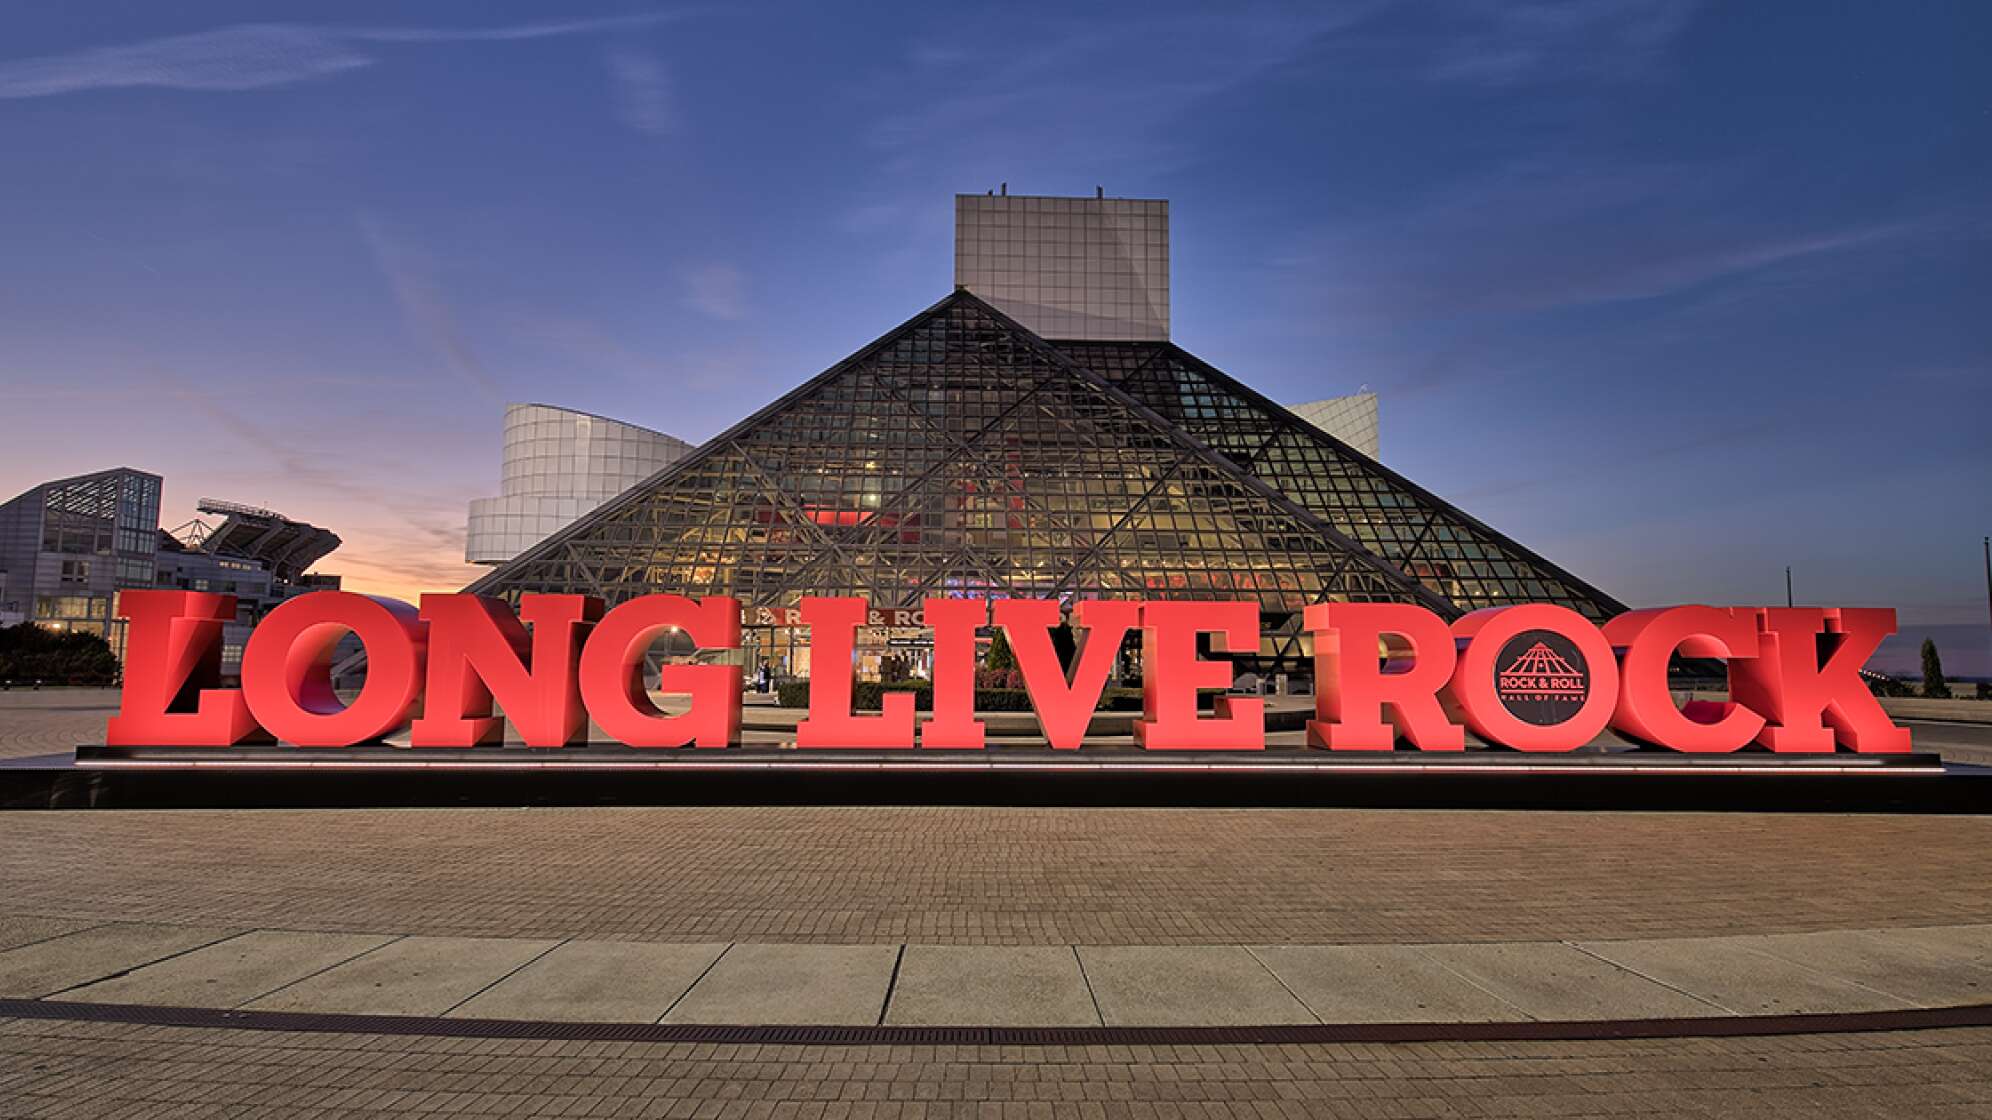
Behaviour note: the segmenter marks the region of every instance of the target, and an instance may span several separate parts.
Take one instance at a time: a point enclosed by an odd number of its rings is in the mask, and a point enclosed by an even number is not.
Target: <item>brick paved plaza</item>
[[[13,913],[98,920],[507,937],[584,936],[668,941],[921,942],[948,944],[1198,944],[1508,940],[1680,936],[1992,921],[1992,819],[1957,816],[1678,814],[1146,809],[829,808],[784,808],[69,812],[0,814],[0,895]]]
[[[1139,809],[835,808],[600,808],[0,813],[0,917],[19,945],[109,923],[133,937],[176,936],[169,927],[459,938],[739,944],[1093,947],[1087,960],[1109,960],[1109,947],[1555,942],[1967,926],[1992,922],[1992,820],[1970,816]],[[341,1035],[0,1019],[0,1117],[437,1115],[1195,1117],[1632,1115],[1979,1116],[1992,1112],[1992,1031],[1979,1028],[1743,1039],[1161,1047],[769,1047]],[[16,756],[64,748],[105,715],[85,694],[0,697],[0,751]],[[1970,1002],[1986,976],[1982,954],[1950,1002]],[[1921,976],[1942,995],[1950,973]],[[191,933],[178,951],[223,935]]]
[[[1964,1120],[1992,1113],[1992,1029],[1759,1038],[1622,1041],[1162,1047],[842,1047],[681,1045],[380,1037],[0,1021],[0,1114],[9,1117],[485,1117],[539,1115],[698,1118],[1128,1118],[1346,1118],[1360,1120],[1471,1117],[1577,1116],[1885,1118]]]

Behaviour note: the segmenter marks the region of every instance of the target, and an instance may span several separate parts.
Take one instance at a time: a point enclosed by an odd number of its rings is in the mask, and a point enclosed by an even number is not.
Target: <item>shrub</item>
[[[1021,670],[1014,667],[1005,669],[994,669],[986,668],[976,671],[976,686],[977,690],[1021,690],[1025,687]]]
[[[1871,693],[1878,697],[1893,698],[1908,697],[1913,694],[1908,687],[1896,679],[1885,675],[1864,673],[1863,678],[1867,684]]]
[[[932,711],[932,683],[925,680],[915,679],[891,682],[859,681],[853,684],[853,708],[857,711],[882,711],[882,695],[891,692],[909,692],[914,695],[916,711]],[[992,712],[1033,711],[1032,704],[1019,676],[1016,687],[983,687],[979,681],[975,694],[975,710]],[[1139,711],[1142,704],[1141,691],[1134,688],[1108,688],[1103,693],[1096,711]],[[806,679],[782,683],[777,690],[779,705],[791,708],[807,708],[809,683]],[[1199,707],[1207,711],[1211,709],[1218,691],[1199,692]]]
[[[116,679],[119,669],[117,660],[105,639],[97,635],[73,631],[52,631],[31,623],[24,623],[9,627],[0,627],[0,679],[18,682],[42,681],[46,683],[88,684],[108,684]]]

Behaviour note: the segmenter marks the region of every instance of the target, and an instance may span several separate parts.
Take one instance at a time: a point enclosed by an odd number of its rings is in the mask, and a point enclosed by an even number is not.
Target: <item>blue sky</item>
[[[1629,602],[1776,602],[1788,562],[1805,601],[1897,605],[1907,625],[1953,627],[1960,657],[1986,657],[1980,538],[1992,529],[1992,254],[1992,9],[1978,3],[1374,2],[1279,6],[781,5],[241,3],[20,5],[0,46],[0,491],[122,462],[165,474],[169,523],[206,495],[267,504],[335,528],[349,543],[325,565],[371,591],[457,586],[465,503],[495,488],[503,402],[544,399],[703,439],[870,340],[949,289],[951,194],[986,189],[1171,198],[1176,340],[1278,399],[1303,400],[1369,386],[1382,394],[1385,461]]]

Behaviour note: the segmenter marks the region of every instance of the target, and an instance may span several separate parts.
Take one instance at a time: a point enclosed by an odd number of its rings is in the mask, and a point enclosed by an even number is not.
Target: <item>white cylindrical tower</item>
[[[465,560],[482,564],[501,564],[690,452],[693,447],[676,437],[601,416],[537,403],[515,403],[506,407],[500,495],[471,501]]]

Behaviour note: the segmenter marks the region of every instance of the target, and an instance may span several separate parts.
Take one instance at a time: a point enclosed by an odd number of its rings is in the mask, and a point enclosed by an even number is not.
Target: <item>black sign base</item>
[[[1534,754],[1489,750],[1460,752],[1336,752],[1290,749],[1224,752],[1002,748],[983,751],[806,751],[765,748],[651,750],[601,745],[542,751],[516,746],[421,750],[383,746],[335,749],[253,747],[223,749],[79,747],[74,755],[0,763],[0,808],[307,807],[652,804],[869,804],[1624,809],[1992,812],[1992,769],[1944,765],[1936,755],[1779,755],[1751,752],[1712,756],[1636,750]]]

